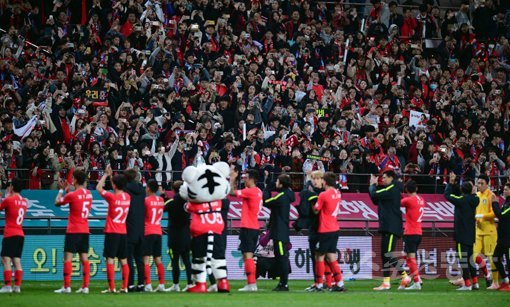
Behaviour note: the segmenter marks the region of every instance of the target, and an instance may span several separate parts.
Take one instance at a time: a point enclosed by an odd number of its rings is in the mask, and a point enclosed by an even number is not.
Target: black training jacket
[[[264,206],[271,209],[269,230],[270,232],[270,238],[274,241],[290,242],[289,234],[290,206],[295,200],[294,192],[288,188],[279,191],[274,197],[271,197],[271,191],[266,189],[263,193]]]
[[[145,189],[141,183],[132,181],[128,183],[125,188],[124,191],[128,193],[131,197],[130,206],[126,222],[128,240],[132,242],[144,237],[145,209],[145,203],[146,193]]]
[[[369,193],[372,200],[378,207],[379,228],[379,232],[384,233],[389,233],[401,237],[403,233],[402,224],[402,213],[400,208],[401,202],[401,194],[403,189],[401,181],[394,180],[390,185],[377,189],[376,185],[370,185],[369,189]]]
[[[168,220],[167,233],[170,234],[174,232],[174,230],[185,230],[185,229],[189,230],[190,226],[190,215],[185,211],[184,206],[187,201],[182,198],[179,193],[175,193],[173,198],[165,201],[165,212],[168,212]]]
[[[318,215],[314,213],[313,208],[317,201],[319,195],[323,190],[312,188],[310,181],[300,193],[300,200],[299,204],[296,209],[297,209],[299,215],[293,226],[298,231],[302,229],[309,229],[309,236],[313,236],[317,233],[319,221]]]
[[[510,198],[507,198],[501,208],[497,202],[492,203],[494,213],[499,220],[498,225],[498,244],[502,244],[506,248],[510,248]]]
[[[475,218],[476,212],[476,208],[479,203],[479,197],[474,194],[464,194],[460,196],[453,194],[453,188],[451,184],[447,184],[444,194],[446,199],[454,205],[454,229],[456,242],[467,245],[473,245],[475,241],[475,234],[476,222]]]

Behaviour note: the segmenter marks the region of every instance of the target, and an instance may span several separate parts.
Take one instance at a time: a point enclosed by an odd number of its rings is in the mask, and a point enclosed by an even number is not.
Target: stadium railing
[[[401,173],[400,175],[404,182],[410,179],[416,180],[420,193],[433,194],[442,194],[446,185],[447,177],[442,175],[436,175],[408,173]],[[370,175],[369,173],[336,173],[340,178],[340,175],[346,175],[346,192],[356,193],[357,192],[363,193],[368,191]],[[307,175],[302,172],[284,172],[291,177],[293,191],[301,191],[307,180]],[[183,172],[181,171],[168,171],[146,170],[139,171],[146,180],[153,178],[159,173],[171,174],[171,179],[166,182],[166,189],[170,190],[169,182],[170,183]],[[14,176],[27,182],[27,187],[30,180],[30,169],[17,169],[5,168],[6,177],[12,178]],[[504,185],[509,180],[509,176],[500,175],[498,176],[490,176],[491,182],[491,189],[496,192],[501,192]],[[90,170],[89,173],[88,189],[93,189],[105,170]],[[67,170],[63,170],[59,172],[61,177],[55,176],[51,180],[53,184],[45,184],[41,189],[57,189],[56,185],[58,178],[66,178]],[[275,182],[278,176],[282,174],[281,172],[269,172],[269,182]],[[50,169],[43,169],[42,172],[51,172],[55,175],[55,171]],[[239,178],[238,186],[242,186],[241,178]]]

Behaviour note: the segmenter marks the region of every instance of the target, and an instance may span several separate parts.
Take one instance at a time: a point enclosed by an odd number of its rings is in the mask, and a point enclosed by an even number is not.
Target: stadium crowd
[[[308,0],[194,0],[158,1],[154,0],[84,1],[57,0],[53,1],[0,1],[1,48],[0,71],[0,174],[2,183],[13,177],[27,179],[27,189],[57,189],[57,178],[70,178],[71,169],[82,168],[90,172],[89,185],[93,189],[108,164],[116,171],[136,167],[143,171],[145,180],[155,178],[167,188],[187,165],[220,161],[238,165],[240,169],[259,168],[263,179],[282,172],[310,173],[316,169],[338,173],[343,189],[368,190],[368,177],[351,176],[355,173],[369,174],[392,170],[409,174],[426,174],[415,179],[418,183],[445,184],[451,171],[461,178],[491,175],[491,186],[501,190],[505,181],[494,176],[508,176],[510,168],[510,90],[508,81],[510,69],[510,7],[507,1],[488,0],[464,1],[458,9],[442,10],[431,0],[417,6],[399,6],[404,3],[379,1],[342,1],[326,3]],[[410,115],[413,110],[424,114],[418,126],[410,125]]]

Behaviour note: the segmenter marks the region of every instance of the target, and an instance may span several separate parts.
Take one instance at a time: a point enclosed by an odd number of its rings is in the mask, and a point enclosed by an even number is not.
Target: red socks
[[[11,286],[12,280],[12,270],[10,270],[6,271],[8,270],[4,271],[4,278],[5,286]]]
[[[247,283],[250,284],[255,284],[256,282],[256,266],[254,260],[255,259],[245,259],[244,262],[245,267],[245,271],[247,278]]]
[[[22,270],[16,270],[15,273],[15,286],[20,287],[22,282],[23,272]]]
[[[111,290],[115,289],[115,285],[114,274],[115,276],[114,269],[114,264],[107,264],[107,277],[109,289]]]
[[[472,277],[472,280],[473,284],[479,283],[478,282],[478,277]]]
[[[72,270],[72,264],[70,261],[66,261],[63,265],[64,283],[64,288],[66,288],[70,287]]]
[[[90,265],[89,261],[83,261],[82,263],[83,277],[83,281],[82,288],[88,288],[90,279]]]
[[[409,267],[411,276],[413,276],[413,281],[415,282],[419,282],[419,271],[417,265],[416,258],[407,258],[406,260],[408,267]]]
[[[126,262],[126,264],[123,264],[121,269],[122,273],[122,289],[126,289],[128,288],[129,276],[129,266]]]
[[[484,276],[487,276],[488,274],[488,272],[485,260],[480,256],[478,255],[476,258],[476,263],[483,272]]]
[[[110,291],[111,290],[115,289],[115,285],[114,276],[115,275],[114,268],[114,264],[107,264],[107,276],[109,287]],[[122,284],[121,289],[127,289],[129,280],[129,268],[128,264],[123,264],[121,268],[122,276]]]
[[[324,272],[325,278],[325,283],[326,287],[330,288],[332,285],[333,278],[332,277],[332,273],[330,268],[329,265],[325,265],[325,274]]]
[[[163,263],[159,263],[158,265],[157,263],[157,272],[158,276],[159,284],[162,285],[165,283],[165,271]]]
[[[319,285],[323,283],[323,278],[325,271],[325,265],[324,261],[316,261],[316,273],[315,280],[316,284],[320,284]]]
[[[467,287],[471,286],[471,281],[469,279],[465,279],[467,280],[464,280],[465,286]]]
[[[144,269],[145,281],[145,285],[151,284],[151,273],[150,266],[149,264],[145,264]]]
[[[332,261],[328,263],[331,270],[333,274],[333,279],[334,277],[335,282],[340,282],[342,279],[342,274],[340,268],[340,267],[337,261]]]

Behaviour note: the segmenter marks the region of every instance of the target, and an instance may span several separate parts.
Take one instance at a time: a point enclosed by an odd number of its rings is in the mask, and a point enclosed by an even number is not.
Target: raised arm
[[[230,187],[231,187],[229,195],[234,196],[238,195],[237,194],[237,186],[236,181],[238,177],[238,171],[234,168],[232,168],[230,174]]]
[[[394,184],[396,183],[393,183],[383,188],[379,189],[377,189],[377,187],[378,177],[372,174],[371,177],[370,181],[369,194],[373,201],[381,200],[386,199],[390,199],[392,196],[393,190],[399,188]]]
[[[64,180],[60,179],[58,183],[59,189],[58,193],[55,200],[55,206],[59,207],[64,205],[68,203],[68,201],[65,196],[64,198],[63,195],[63,194],[69,192],[69,188],[70,186],[68,182]]]
[[[109,176],[110,178],[112,174],[112,169],[110,165],[108,165],[105,170],[104,174],[103,175],[99,181],[96,187],[96,189],[100,194],[103,193],[106,180]]]
[[[455,206],[462,204],[461,199],[463,199],[463,196],[456,195],[452,194],[453,192],[453,186],[455,183],[456,175],[452,172],[451,171],[449,182],[446,186],[444,194],[445,198]]]

